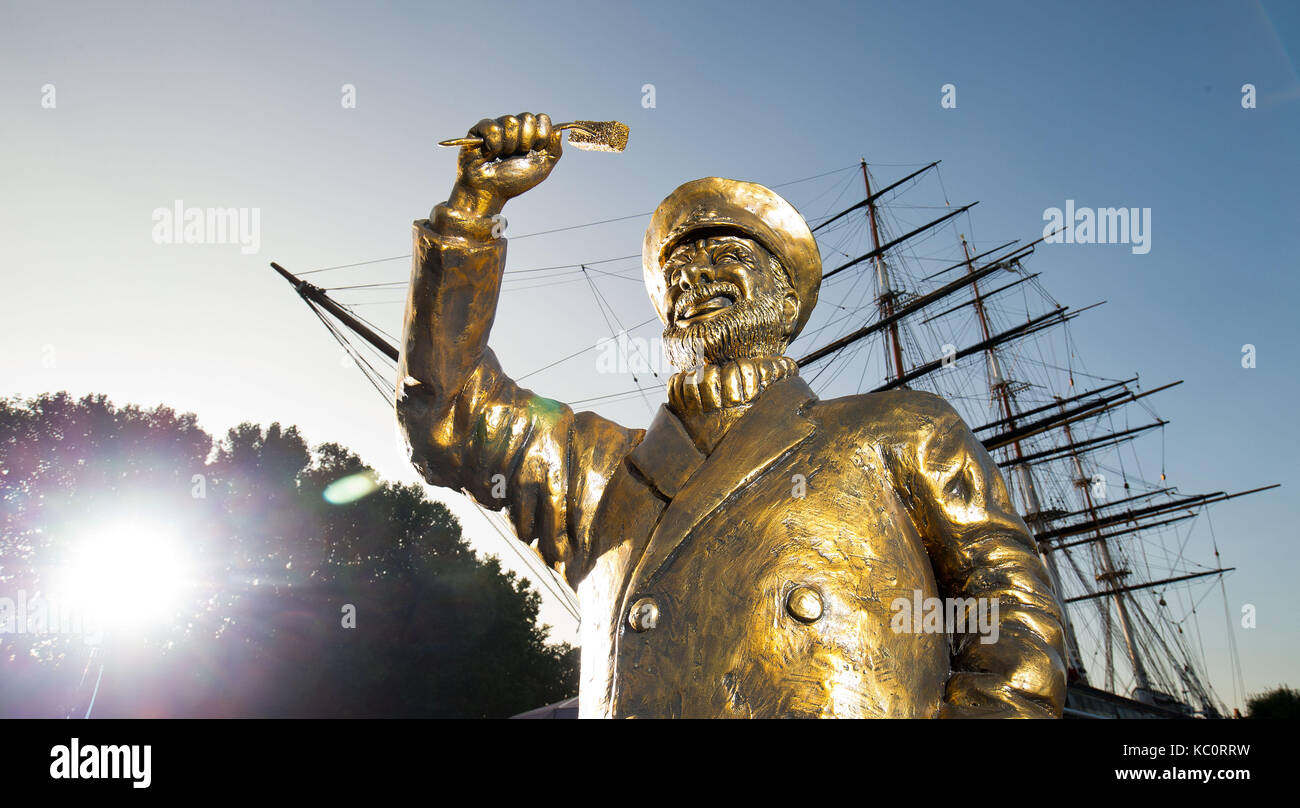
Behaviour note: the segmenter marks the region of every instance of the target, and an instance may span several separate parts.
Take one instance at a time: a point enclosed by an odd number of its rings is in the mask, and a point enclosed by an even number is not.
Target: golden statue
[[[451,197],[414,225],[414,253],[395,404],[414,465],[430,484],[465,489],[487,507],[506,506],[517,533],[578,592],[582,611],[580,715],[587,717],[1060,717],[1065,695],[1061,609],[1028,530],[1015,511],[995,463],[950,405],[928,392],[898,390],[819,401],[784,352],[815,306],[821,275],[819,249],[802,216],[778,194],[753,183],[710,177],[681,185],[655,211],[644,238],[643,261],[647,290],[664,324],[665,351],[678,371],[668,383],[668,400],[647,429],[631,429],[519,388],[503,371],[488,344],[505,262],[506,240],[493,231],[505,202],[544,181],[562,155],[561,135],[546,115],[523,114],[479,122],[463,141]],[[492,495],[504,478],[504,502]]]

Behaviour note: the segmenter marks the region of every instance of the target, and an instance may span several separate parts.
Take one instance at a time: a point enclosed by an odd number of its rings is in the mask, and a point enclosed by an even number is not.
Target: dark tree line
[[[1251,697],[1247,701],[1248,712],[1247,717],[1252,718],[1270,718],[1293,719],[1300,718],[1300,692],[1288,686],[1279,686],[1271,690]]]
[[[355,454],[333,443],[310,449],[294,427],[239,425],[218,441],[198,427],[195,416],[161,408],[116,407],[103,396],[72,398],[63,393],[0,401],[0,612],[22,592],[29,598],[47,593],[73,552],[113,520],[139,525],[163,523],[188,565],[175,612],[142,628],[109,631],[97,646],[74,634],[26,631],[0,620],[0,716],[55,716],[84,711],[93,693],[95,716],[493,717],[510,715],[576,694],[577,650],[547,642],[547,629],[536,624],[540,598],[526,583],[470,551],[453,516],[418,487],[377,482]],[[331,504],[326,488],[344,478],[357,484],[356,501]]]

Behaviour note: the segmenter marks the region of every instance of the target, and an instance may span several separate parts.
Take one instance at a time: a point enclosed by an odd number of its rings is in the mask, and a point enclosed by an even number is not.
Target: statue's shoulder
[[[895,433],[922,431],[962,423],[953,406],[940,396],[921,390],[900,389],[859,394],[820,400],[814,406],[814,416],[825,426],[846,431],[879,434],[883,428]]]

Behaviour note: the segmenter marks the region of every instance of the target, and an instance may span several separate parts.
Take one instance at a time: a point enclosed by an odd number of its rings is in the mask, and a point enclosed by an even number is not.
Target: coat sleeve
[[[939,717],[1061,717],[1065,696],[1064,640],[1061,607],[1027,526],[1014,509],[998,466],[948,402],[929,393],[909,392],[907,410],[915,420],[909,449],[900,449],[901,489],[932,560],[939,587],[945,597],[975,599],[982,607],[997,602],[996,630],[983,635],[969,631],[953,635],[952,668]]]
[[[645,433],[627,429],[589,412],[574,413],[569,406],[518,387],[504,372],[487,344],[499,295],[506,251],[505,238],[491,238],[488,221],[460,217],[440,204],[430,219],[415,222],[412,270],[398,368],[396,413],[412,464],[430,484],[468,491],[479,503],[496,510],[505,505],[519,538],[535,546],[541,557],[576,587],[601,548],[591,534],[594,513],[612,473]]]

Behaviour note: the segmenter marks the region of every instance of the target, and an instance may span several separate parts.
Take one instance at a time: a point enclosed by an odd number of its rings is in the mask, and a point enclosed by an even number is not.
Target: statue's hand
[[[482,145],[461,147],[458,162],[457,180],[448,204],[461,212],[479,216],[489,216],[500,212],[506,201],[534,187],[545,180],[562,154],[562,132],[553,130],[550,117],[544,114],[523,113],[517,116],[504,116],[494,120],[484,119],[469,130],[469,136],[481,138]]]

